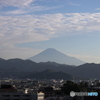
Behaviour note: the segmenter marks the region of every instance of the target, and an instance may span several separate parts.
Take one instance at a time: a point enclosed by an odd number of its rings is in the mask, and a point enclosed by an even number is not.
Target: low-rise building
[[[1,84],[0,91],[0,100],[44,100],[44,93],[35,93],[32,91],[27,89],[26,91],[26,89],[22,90],[18,90],[14,87],[11,85],[6,85],[8,84],[4,85],[6,84],[2,85]]]

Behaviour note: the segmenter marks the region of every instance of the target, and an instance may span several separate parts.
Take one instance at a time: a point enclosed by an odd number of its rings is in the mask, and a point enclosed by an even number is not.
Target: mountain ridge
[[[0,73],[1,76],[5,75],[8,76],[12,73],[12,75],[15,75],[16,72],[16,77],[20,75],[18,74],[21,73],[21,72],[27,74],[27,75],[33,72],[37,72],[36,71],[40,72],[45,70],[48,69],[59,72],[60,71],[61,71],[70,75],[78,77],[89,78],[95,78],[100,79],[100,64],[91,63],[87,63],[79,66],[74,66],[68,65],[49,62],[50,63],[46,62],[45,63],[43,62],[44,63],[40,62],[42,63],[37,63],[30,60],[26,60],[18,59],[20,60],[13,59],[9,59],[11,60],[0,60],[0,71],[1,75]]]

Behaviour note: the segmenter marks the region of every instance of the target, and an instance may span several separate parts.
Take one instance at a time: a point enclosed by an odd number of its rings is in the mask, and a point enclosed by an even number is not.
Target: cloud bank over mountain
[[[91,14],[87,13],[75,13],[67,14],[69,13],[64,14],[60,14],[61,13],[57,14],[53,14],[37,15],[30,15],[14,16],[16,17],[10,16],[5,16],[1,15],[0,18],[0,30],[1,28],[0,37],[0,45],[12,44],[21,43],[31,42],[38,41],[42,41],[49,40],[51,38],[63,35],[75,35],[74,31],[81,31],[83,30],[87,32],[92,31],[100,31],[100,13],[95,13]]]

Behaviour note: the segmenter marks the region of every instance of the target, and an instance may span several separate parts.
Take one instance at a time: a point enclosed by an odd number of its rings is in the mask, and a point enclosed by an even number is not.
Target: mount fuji
[[[36,62],[46,62],[51,61],[49,62],[54,62],[62,64],[73,65],[80,65],[85,63],[85,62],[78,59],[74,57],[67,56],[66,54],[62,53],[61,52],[57,50],[52,48],[49,48],[40,53],[32,57],[28,58],[29,59]]]

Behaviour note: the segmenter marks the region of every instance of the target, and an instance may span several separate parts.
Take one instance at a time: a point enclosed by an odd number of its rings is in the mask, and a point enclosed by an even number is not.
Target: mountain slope
[[[75,65],[80,65],[84,63],[84,62],[76,58],[68,56],[54,49],[50,48],[48,49],[47,49],[40,53],[32,57],[28,58],[29,59],[36,62],[49,62],[47,61],[56,62],[62,64]]]

